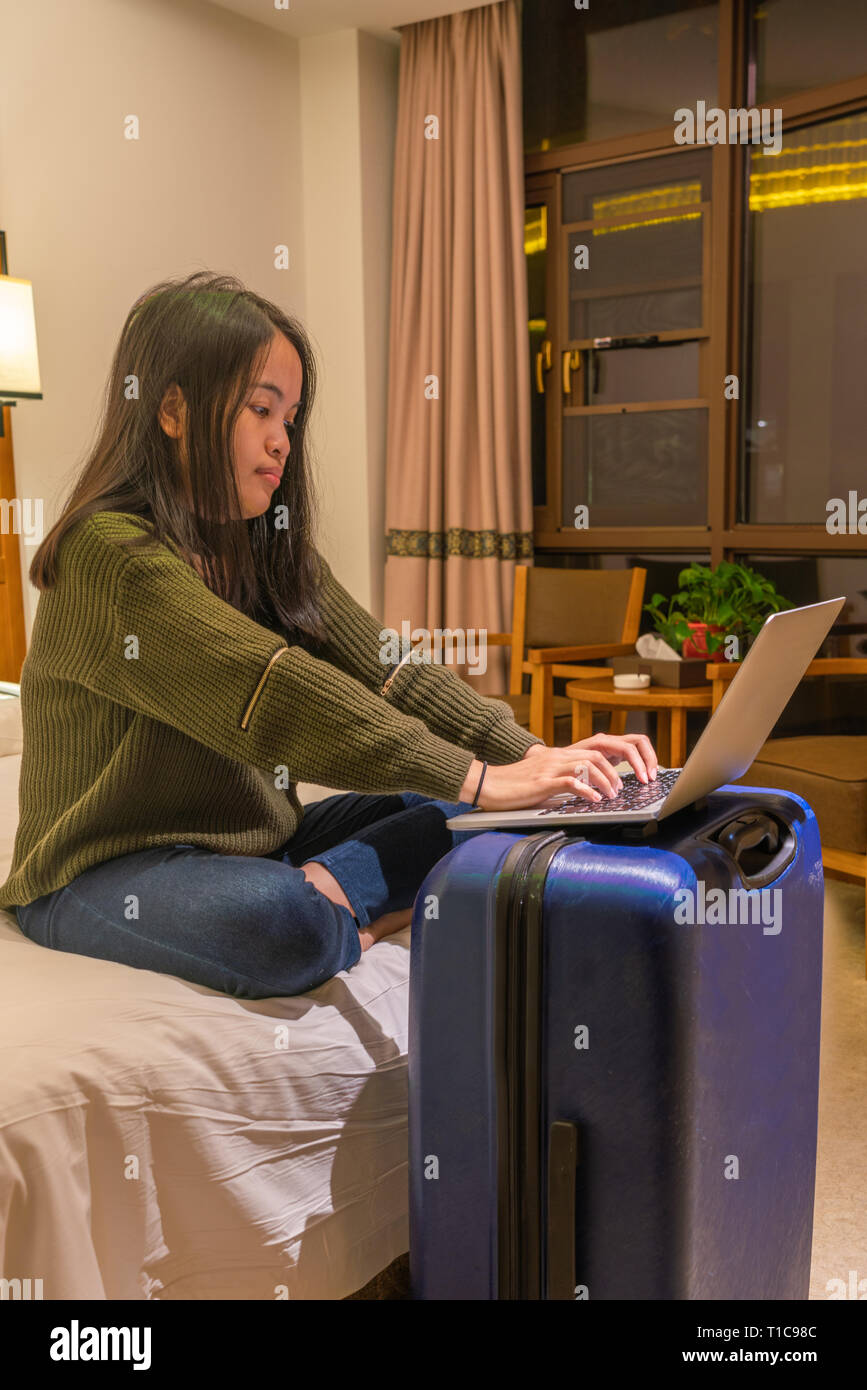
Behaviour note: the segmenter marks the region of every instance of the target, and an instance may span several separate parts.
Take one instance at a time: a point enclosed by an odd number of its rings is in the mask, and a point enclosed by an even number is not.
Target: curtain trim
[[[533,559],[533,532],[501,532],[494,530],[476,530],[454,527],[447,531],[403,530],[390,529],[386,535],[387,555],[433,559],[456,555],[468,558]]]

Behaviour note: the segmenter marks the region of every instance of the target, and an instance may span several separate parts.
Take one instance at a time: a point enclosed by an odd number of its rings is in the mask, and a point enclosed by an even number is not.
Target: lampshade
[[[32,286],[31,281],[0,275],[0,396],[42,398],[38,358]]]

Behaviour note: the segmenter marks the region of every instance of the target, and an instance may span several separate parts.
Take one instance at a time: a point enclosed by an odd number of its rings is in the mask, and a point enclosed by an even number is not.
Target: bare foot
[[[408,908],[384,914],[359,930],[362,953],[379,940],[400,930],[411,923],[412,908]],[[341,886],[330,872],[321,863],[309,861],[300,867],[310,883],[332,901],[352,911],[352,907]]]
[[[302,865],[301,869],[308,881],[312,883],[315,888],[337,904],[345,907],[352,913],[352,907],[341,886],[331,873],[321,863],[309,861]]]
[[[385,914],[373,921],[365,928],[359,930],[362,952],[372,946],[375,942],[400,930],[410,924],[412,917],[412,908],[408,908]]]

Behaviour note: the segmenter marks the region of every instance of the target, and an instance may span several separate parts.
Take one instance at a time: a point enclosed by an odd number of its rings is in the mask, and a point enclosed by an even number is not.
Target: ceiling
[[[261,0],[209,0],[214,4],[294,38],[302,38],[325,34],[345,29],[360,29],[383,38],[400,41],[394,27],[477,8],[494,0],[288,0],[288,9],[275,9],[272,4],[263,4]]]

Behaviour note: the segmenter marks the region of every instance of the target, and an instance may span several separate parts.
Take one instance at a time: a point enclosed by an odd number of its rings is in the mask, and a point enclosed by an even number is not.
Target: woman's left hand
[[[657,777],[658,763],[652,743],[646,735],[628,734],[617,736],[602,734],[596,734],[587,739],[568,745],[563,751],[593,750],[604,754],[611,764],[628,761],[639,780],[646,783]],[[527,757],[546,748],[544,743],[530,745],[523,757]]]

